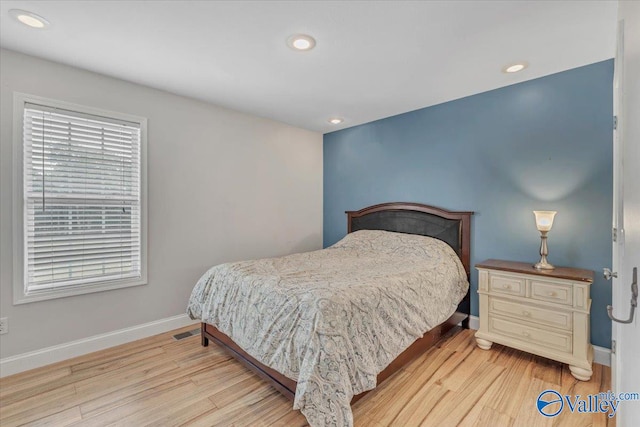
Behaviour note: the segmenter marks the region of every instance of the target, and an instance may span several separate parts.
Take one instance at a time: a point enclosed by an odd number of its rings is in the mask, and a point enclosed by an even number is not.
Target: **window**
[[[14,301],[25,302],[142,284],[146,283],[145,207],[144,162],[146,119],[17,94],[16,102],[22,121],[20,130],[22,159],[22,278],[20,282],[23,288]]]

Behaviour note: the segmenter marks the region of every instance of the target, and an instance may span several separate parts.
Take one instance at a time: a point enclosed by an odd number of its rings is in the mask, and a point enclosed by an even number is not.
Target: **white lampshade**
[[[536,226],[539,231],[547,231],[551,230],[553,223],[554,218],[557,212],[555,211],[533,211],[535,218],[536,222]]]

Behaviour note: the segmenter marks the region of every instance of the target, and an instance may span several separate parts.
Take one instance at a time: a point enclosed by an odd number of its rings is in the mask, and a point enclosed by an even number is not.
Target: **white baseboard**
[[[601,365],[610,366],[611,362],[611,350],[606,348],[593,345],[594,353],[594,363],[603,364]],[[469,318],[469,328],[475,330],[479,329],[479,317],[471,315]]]
[[[3,377],[65,360],[126,343],[148,337],[193,324],[200,323],[189,318],[186,314],[175,316],[123,329],[78,340],[18,355],[0,359],[0,377]]]
[[[596,363],[607,366],[611,366],[611,351],[610,349],[594,345],[593,344],[594,354],[594,358],[593,362]]]
[[[65,360],[151,336],[186,326],[199,323],[189,318],[186,314],[183,314],[99,335],[18,355],[0,359],[0,377],[3,377]],[[610,367],[611,353],[610,349],[593,345],[594,351],[594,362]],[[475,330],[479,329],[479,317],[471,315],[469,319],[469,327]]]
[[[469,328],[474,330],[478,330],[479,328],[479,318],[478,316],[470,315],[469,318]]]

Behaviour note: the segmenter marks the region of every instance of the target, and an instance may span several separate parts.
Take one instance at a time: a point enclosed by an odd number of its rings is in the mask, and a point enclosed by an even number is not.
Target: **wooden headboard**
[[[347,211],[349,233],[363,229],[374,230],[381,230],[423,235],[440,239],[449,244],[456,252],[460,258],[468,276],[470,275],[470,223],[472,212],[456,212],[422,204],[414,203],[395,202],[375,205],[356,211]]]

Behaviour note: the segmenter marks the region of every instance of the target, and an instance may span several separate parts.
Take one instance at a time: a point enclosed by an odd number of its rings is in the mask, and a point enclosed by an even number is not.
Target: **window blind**
[[[25,291],[30,292],[141,277],[141,124],[27,103],[24,109],[23,133],[24,137],[25,267]]]

